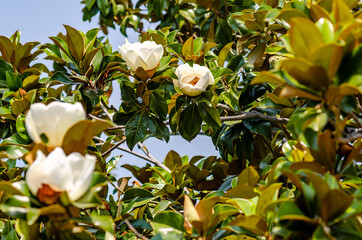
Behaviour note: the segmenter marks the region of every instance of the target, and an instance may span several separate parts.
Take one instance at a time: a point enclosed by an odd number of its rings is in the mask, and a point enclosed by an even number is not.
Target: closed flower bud
[[[132,71],[136,71],[139,67],[144,69],[145,71],[154,70],[158,65],[163,55],[164,49],[163,51],[163,46],[151,41],[146,41],[141,43],[137,42],[132,44],[130,44],[127,39],[125,45],[119,46],[119,50],[123,59],[125,60],[127,65]]]
[[[26,116],[25,121],[26,128],[29,135],[35,143],[41,143],[50,147],[54,147],[61,146],[65,135],[68,130],[75,124],[80,121],[85,119],[86,117],[85,111],[80,103],[73,104],[69,103],[59,102],[53,102],[47,105],[42,103],[38,103],[32,104]]]
[[[208,86],[214,84],[214,80],[213,76],[208,68],[204,66],[201,66],[197,64],[193,64],[193,68],[188,64],[184,64],[177,67],[175,74],[177,75],[178,79],[173,81],[175,87],[179,88],[185,94],[191,96],[195,96],[205,91]]]
[[[95,165],[96,157],[89,155],[83,156],[79,153],[71,153],[70,155],[66,156],[62,148],[58,147],[47,156],[46,156],[40,151],[37,152],[37,158],[29,168],[26,175],[26,181],[29,188],[33,194],[37,196],[39,200],[47,204],[51,204],[54,203],[62,192],[66,192],[70,200],[74,201],[80,198],[88,189],[91,181],[92,175]]]

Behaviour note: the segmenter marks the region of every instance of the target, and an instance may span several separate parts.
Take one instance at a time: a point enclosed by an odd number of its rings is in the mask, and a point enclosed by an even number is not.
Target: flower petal
[[[80,121],[86,118],[85,112],[81,104],[79,103],[74,104],[61,102],[53,102],[47,105],[42,103],[38,103],[32,104],[28,113],[25,119],[25,125],[30,137],[32,138],[35,143],[43,143],[41,136],[43,134],[47,137],[48,141],[46,145],[55,147],[56,146],[61,146],[64,136],[71,126]]]
[[[44,173],[41,166],[44,161],[45,161],[46,157],[39,149],[37,152],[37,157],[35,161],[31,164],[26,173],[25,179],[28,186],[31,192],[35,195],[37,194],[38,190],[42,185],[42,181],[44,180],[45,171]]]
[[[185,85],[185,86],[180,88],[181,90],[181,91],[190,96],[194,96],[198,95],[204,91],[204,90],[192,87],[191,85]]]
[[[96,159],[94,156],[88,155],[84,157],[78,153],[71,153],[67,158],[69,164],[72,170],[73,181],[70,188],[67,189],[68,196],[72,201],[76,200],[84,194],[88,189],[92,178],[92,174],[94,170],[95,166]]]

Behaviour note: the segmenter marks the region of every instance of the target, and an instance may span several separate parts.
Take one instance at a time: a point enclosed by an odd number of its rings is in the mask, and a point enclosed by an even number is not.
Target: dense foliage
[[[362,147],[362,18],[361,3],[356,0],[282,1],[272,0],[138,0],[83,0],[83,20],[95,21],[98,16],[100,27],[105,34],[108,28],[118,25],[123,36],[130,29],[139,32],[139,43],[122,45],[118,51],[109,44],[106,38],[98,36],[99,28],[84,33],[65,24],[65,33],[50,37],[51,43],[21,43],[19,31],[10,37],[0,36],[0,179],[0,227],[2,240],[27,239],[213,239],[361,239],[362,229],[361,151]],[[142,142],[152,136],[168,143],[171,134],[178,134],[190,142],[201,133],[211,138],[221,156],[182,156],[171,150],[162,162],[154,158]],[[137,181],[129,182],[131,175],[116,179],[112,174],[121,156],[110,157],[112,151],[117,148],[134,154],[149,162],[142,167],[126,164],[121,166],[131,172]],[[121,89],[121,105],[117,110],[109,101],[114,86]],[[54,62],[52,70],[37,60],[39,56]],[[142,26],[149,21],[155,29],[146,30]],[[135,145],[143,150],[145,155],[133,152]],[[128,149],[121,146],[126,141]]]

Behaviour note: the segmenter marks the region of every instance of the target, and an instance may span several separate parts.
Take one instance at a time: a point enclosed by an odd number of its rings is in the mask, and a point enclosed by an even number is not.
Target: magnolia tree
[[[361,239],[362,231],[361,151],[362,147],[362,44],[362,20],[361,3],[356,0],[284,1],[270,0],[206,0],[148,0],[83,0],[83,21],[92,20],[97,16],[102,31],[107,34],[107,28],[119,25],[122,35],[130,28],[139,33],[139,41],[112,48],[105,37],[98,37],[99,28],[84,33],[66,25],[64,34],[51,37],[49,43],[21,43],[19,31],[10,37],[0,36],[0,159],[0,215],[1,240],[24,239],[186,239],[209,240],[228,239]],[[154,159],[142,142],[149,137],[168,142],[171,133],[190,141],[201,134],[211,137],[219,156],[182,156],[171,150],[163,160]],[[147,162],[142,167],[131,164],[117,165],[120,156],[110,155],[116,148],[138,156]],[[120,108],[115,108],[109,101],[113,88],[121,88]],[[112,174],[122,166],[131,173],[118,179]],[[53,62],[53,70],[34,60],[39,56]],[[149,21],[155,29],[145,30],[142,25]],[[132,151],[136,146],[143,150],[145,155]],[[132,175],[137,181],[129,182]],[[129,148],[120,145],[125,142]]]

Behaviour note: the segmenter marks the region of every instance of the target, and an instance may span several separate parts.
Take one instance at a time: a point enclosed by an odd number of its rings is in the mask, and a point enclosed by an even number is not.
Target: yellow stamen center
[[[200,79],[199,77],[196,77],[191,81],[188,83],[194,86],[197,84]]]

